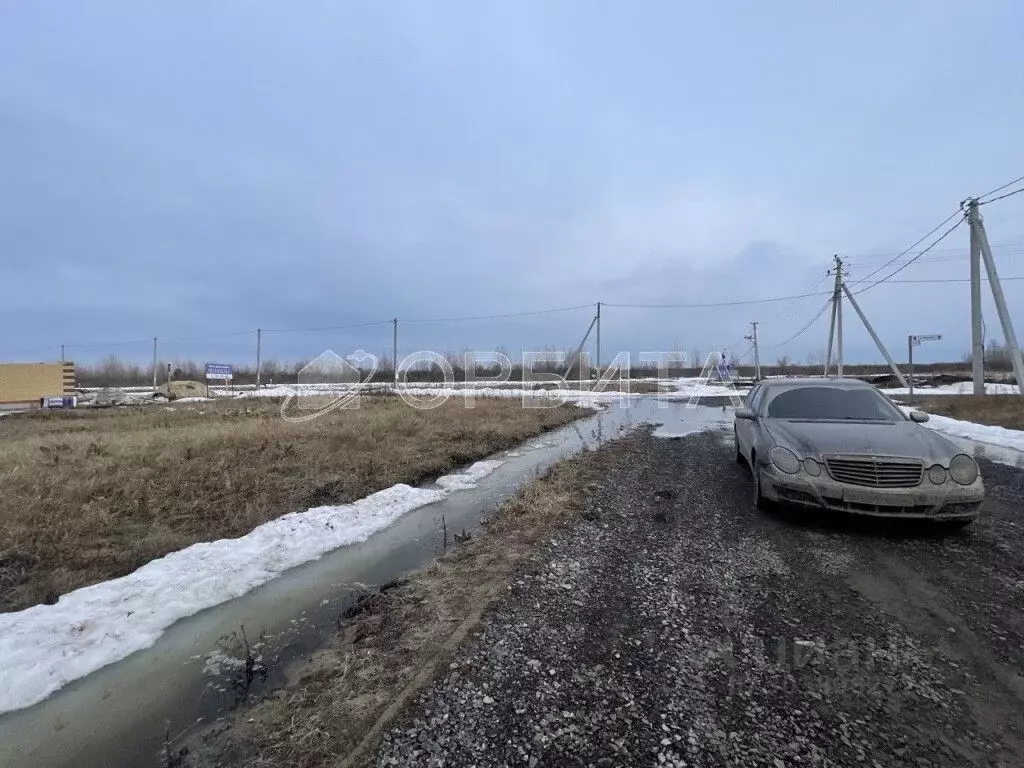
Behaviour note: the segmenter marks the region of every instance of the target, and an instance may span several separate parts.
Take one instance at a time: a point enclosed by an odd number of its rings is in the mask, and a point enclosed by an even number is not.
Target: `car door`
[[[756,425],[754,421],[745,419],[736,419],[736,437],[740,452],[749,463],[751,452],[756,436]],[[760,383],[753,387],[746,397],[745,406],[756,413],[765,386]]]

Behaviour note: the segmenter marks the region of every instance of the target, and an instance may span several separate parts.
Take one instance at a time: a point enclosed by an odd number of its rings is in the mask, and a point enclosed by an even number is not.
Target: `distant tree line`
[[[76,365],[76,384],[82,387],[134,387],[151,385],[153,381],[153,365],[141,365],[112,355],[97,363]],[[706,360],[698,349],[690,356],[678,351],[662,356],[660,371],[658,361],[633,362],[625,375],[634,378],[646,378],[661,375],[671,377],[695,377],[703,374]],[[533,367],[533,374],[559,374],[571,380],[580,378],[580,362],[586,363],[587,358],[577,359],[574,350],[552,348],[541,351],[546,360],[538,360]],[[176,359],[157,362],[157,382],[159,386],[169,381],[205,381],[205,364],[194,360]],[[778,356],[773,363],[763,359],[761,367],[762,375],[805,375],[822,373],[824,356],[812,353],[804,364],[794,363],[789,356]],[[296,383],[309,360],[282,361],[270,359],[262,361],[260,379],[263,385]],[[986,348],[986,371],[1003,372],[1012,370],[1009,355],[1003,346],[991,340]],[[966,355],[958,362],[914,364],[918,373],[968,373],[971,367],[970,355]],[[424,361],[406,372],[409,381],[442,381],[442,371],[434,364]],[[844,372],[853,376],[884,375],[892,372],[884,363],[844,364]],[[442,354],[458,382],[466,379],[465,354],[447,352]],[[370,381],[389,382],[395,380],[389,352],[378,356],[379,366]],[[256,381],[255,365],[233,365],[234,385],[254,385]],[[755,373],[751,355],[744,355],[742,360],[729,359],[734,377],[752,378]],[[495,377],[501,372],[497,363],[480,363],[475,367],[476,377]],[[523,367],[512,354],[500,349],[513,363],[510,381],[523,381]],[[592,378],[598,374],[592,363],[584,366]],[[712,365],[709,373],[716,375]]]
[[[984,349],[984,361],[986,371],[1012,371],[1012,362],[1008,348],[994,339],[990,339]],[[971,365],[972,355],[970,350],[963,355],[962,361],[969,370]]]

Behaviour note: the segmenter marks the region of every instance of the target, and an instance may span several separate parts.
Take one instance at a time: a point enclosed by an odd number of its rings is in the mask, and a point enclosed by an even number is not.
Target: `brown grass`
[[[393,398],[368,398],[358,410],[339,410],[305,424],[286,423],[272,404],[249,401],[247,405],[141,409],[59,413],[38,412],[4,417],[0,422],[0,486],[4,490],[0,516],[0,610],[15,610],[52,599],[70,590],[130,572],[154,558],[201,541],[242,535],[270,519],[312,506],[348,502],[399,482],[412,483],[441,474],[582,416],[579,408],[523,409],[517,399],[478,399],[473,410],[453,401],[433,410],[416,410]]]
[[[211,738],[216,764],[228,768],[343,766],[347,768],[373,765],[373,753],[383,731],[425,685],[446,668],[460,642],[471,632],[491,603],[507,591],[508,576],[535,550],[538,541],[581,511],[588,485],[605,477],[609,463],[629,454],[628,438],[562,463],[504,504],[482,530],[399,587],[375,595],[365,603],[366,609],[344,625],[329,647],[317,653],[295,673],[287,686],[254,707],[236,714],[227,730]]]
[[[984,424],[1020,430],[1024,429],[1024,398],[1012,395],[944,395],[946,396],[914,397],[913,406],[928,413]],[[910,405],[906,398],[898,398],[906,404]]]

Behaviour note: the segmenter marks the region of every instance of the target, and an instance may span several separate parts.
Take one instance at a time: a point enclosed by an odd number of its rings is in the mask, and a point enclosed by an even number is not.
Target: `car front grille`
[[[914,460],[847,456],[830,456],[825,458],[826,467],[831,477],[836,481],[861,486],[880,488],[905,488],[920,485],[923,473],[923,462]]]

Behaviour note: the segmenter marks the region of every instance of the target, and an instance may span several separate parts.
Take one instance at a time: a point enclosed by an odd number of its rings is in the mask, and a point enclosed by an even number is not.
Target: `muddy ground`
[[[588,492],[582,516],[543,546],[512,578],[511,589],[439,678],[389,728],[373,762],[383,766],[601,766],[605,765],[746,766],[1016,766],[1024,764],[1024,558],[1020,517],[1024,472],[987,462],[983,464],[990,491],[983,518],[965,531],[947,534],[928,526],[867,523],[805,514],[764,515],[751,508],[748,469],[735,464],[729,436],[706,434],[680,440],[635,439],[626,444],[598,487]]]

